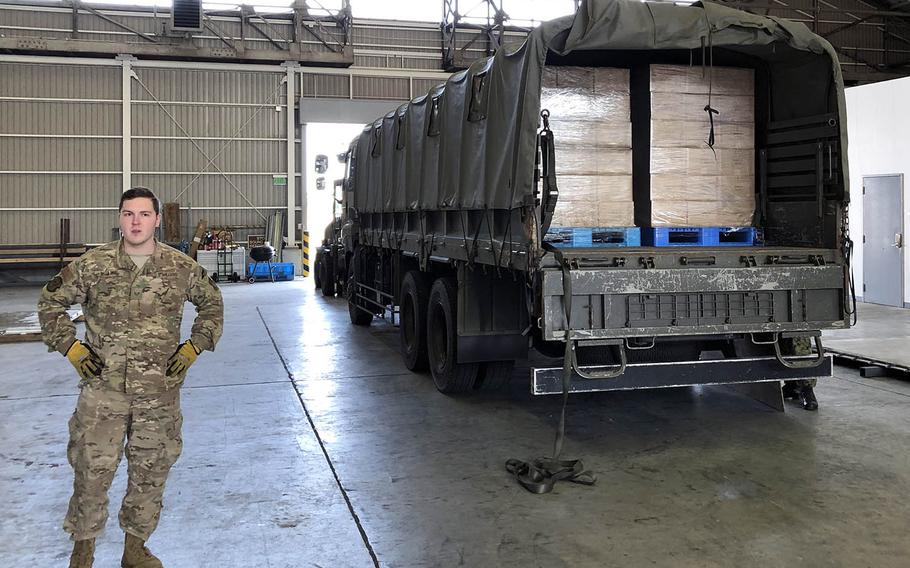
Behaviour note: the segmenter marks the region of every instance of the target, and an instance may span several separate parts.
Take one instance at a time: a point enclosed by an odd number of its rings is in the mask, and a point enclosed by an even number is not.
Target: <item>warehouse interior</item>
[[[180,390],[183,451],[166,480],[163,513],[147,547],[168,567],[669,566],[906,566],[910,479],[910,257],[904,245],[909,222],[910,4],[901,0],[724,1],[715,3],[623,0],[266,0],[243,3],[176,0],[0,0],[0,361],[9,371],[0,386],[0,489],[8,508],[0,520],[0,565],[64,566],[75,552],[63,525],[73,487],[71,417],[85,382],[47,340],[38,304],[65,268],[123,236],[117,201],[130,187],[151,187],[162,204],[156,238],[197,261],[224,299],[224,330],[214,352],[202,351]],[[111,485],[106,529],[94,545],[94,566],[114,566],[125,547],[118,516],[129,473],[122,463]],[[644,14],[655,33],[674,34],[660,22],[682,22],[659,58],[602,22]],[[548,488],[518,471],[539,456],[572,460]],[[754,45],[725,51],[726,32],[755,21]],[[511,87],[531,81],[535,45],[544,45],[536,91],[508,100]],[[86,343],[95,306],[74,304],[68,313]],[[696,277],[609,279],[634,268]],[[423,304],[411,353],[409,291]],[[194,335],[195,310],[187,305],[179,322],[181,341]],[[817,107],[831,112],[810,121],[776,110]],[[701,327],[692,358],[677,326]],[[742,360],[746,374],[720,378],[725,359]],[[810,65],[832,54],[838,64],[825,76]],[[537,96],[547,118],[520,114]],[[704,37],[682,38],[687,26],[710,26]],[[694,228],[699,240],[673,244],[673,236]],[[812,379],[817,406],[806,405],[804,379]],[[596,44],[597,34],[615,34],[616,48]],[[787,289],[795,273],[808,275],[800,291]],[[525,175],[536,200],[520,200]],[[606,377],[586,382],[582,367]],[[710,247],[706,235],[734,240]],[[585,337],[571,335],[582,318]]]

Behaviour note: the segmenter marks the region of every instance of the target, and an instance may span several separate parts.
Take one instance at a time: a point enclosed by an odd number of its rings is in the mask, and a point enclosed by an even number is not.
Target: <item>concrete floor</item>
[[[910,309],[866,303],[857,303],[858,324],[846,330],[826,332],[823,337],[825,347],[845,356],[865,361],[882,363],[897,369],[910,370],[910,351],[907,347],[910,340]]]
[[[906,566],[910,557],[910,420],[910,383],[884,378],[862,380],[854,370],[836,366],[836,377],[819,385],[820,412],[810,414],[792,405],[782,414],[731,391],[715,388],[576,395],[570,400],[565,457],[580,457],[600,478],[593,488],[560,483],[554,493],[537,497],[523,490],[503,469],[507,457],[529,458],[549,453],[559,410],[559,397],[531,397],[525,368],[517,368],[510,390],[464,398],[449,398],[436,392],[429,376],[407,373],[397,353],[397,329],[381,321],[366,329],[350,326],[344,301],[324,299],[312,290],[312,281],[224,285],[227,319],[225,335],[216,352],[203,354],[184,387],[185,449],[169,480],[161,525],[149,543],[169,568],[266,567],[561,567]],[[66,422],[76,399],[76,378],[65,360],[37,343],[0,345],[0,365],[11,371],[0,380],[0,448],[0,566],[64,566],[71,545],[60,527],[72,483],[65,455]],[[122,538],[114,516],[126,482],[123,466],[112,490],[111,521],[99,547],[96,566],[117,566]],[[0,289],[0,311],[20,311],[34,305],[37,289]]]

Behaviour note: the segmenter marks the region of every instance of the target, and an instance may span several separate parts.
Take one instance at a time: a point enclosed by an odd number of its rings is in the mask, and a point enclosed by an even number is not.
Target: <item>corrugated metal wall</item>
[[[177,200],[183,208],[181,235],[188,238],[197,220],[204,216],[210,225],[262,226],[264,217],[287,207],[287,186],[275,184],[274,175],[287,175],[287,132],[285,70],[229,66],[220,71],[214,64],[176,64],[137,62],[133,67],[137,79],[132,81],[130,112],[130,184],[151,186],[164,201]],[[123,186],[122,125],[122,67],[116,60],[94,60],[103,65],[5,62],[0,58],[0,244],[57,243],[60,217],[71,218],[71,241],[93,243],[109,241],[116,226],[116,203]],[[426,92],[432,86],[442,82],[440,33],[437,26],[365,22],[354,26],[355,67],[332,73],[305,68],[296,84],[296,96],[374,100],[403,101]],[[72,13],[55,9],[35,10],[26,7],[4,10],[0,32],[10,31],[17,36],[68,37]],[[128,42],[145,40],[96,17],[80,15],[78,25],[84,38]],[[148,33],[156,30],[155,18],[145,13],[122,20],[138,31]],[[236,23],[214,17],[208,22],[227,38],[241,35]],[[270,30],[279,41],[290,37],[290,26],[273,21]],[[217,47],[221,40],[205,34],[196,40],[203,46]],[[301,181],[298,143],[297,207],[299,211]],[[399,69],[385,74],[376,68]],[[314,38],[299,38],[319,45]],[[256,229],[238,232],[241,237]]]
[[[361,67],[430,70],[440,70],[442,65],[441,45],[441,33],[438,26],[418,25],[387,25],[356,23],[353,29],[354,57],[355,65]]]
[[[131,96],[131,184],[152,187],[164,202],[176,200],[184,208],[182,234],[187,239],[200,216],[211,225],[265,226],[264,218],[287,205],[286,185],[276,185],[273,176],[287,176],[287,108],[284,70],[254,72],[136,67]],[[59,240],[59,218],[70,218],[72,242],[98,243],[110,240],[117,225],[116,206],[123,184],[121,66],[4,63],[0,65],[0,198],[0,244],[53,243]]]
[[[287,107],[283,72],[144,68],[138,67],[132,89],[132,184],[152,187],[164,202],[177,201],[183,209],[181,235],[188,239],[199,217],[204,217],[209,226],[265,226],[264,218],[287,205],[286,186],[274,184],[274,177],[287,175]]]
[[[110,226],[117,226],[114,210],[104,210],[115,204],[121,188],[121,70],[119,66],[64,65],[0,63],[0,208],[0,243],[54,243],[59,239],[59,218],[71,218],[71,240],[75,242],[91,242],[110,238]]]
[[[282,179],[288,174],[286,70],[281,67],[133,62],[130,97],[130,185],[150,186],[164,202],[176,201],[182,205],[181,236],[188,239],[199,218],[204,217],[210,226],[250,227],[236,232],[239,239],[265,225],[264,218],[287,207],[287,186]],[[100,65],[53,63],[18,62],[4,62],[0,61],[0,244],[57,243],[60,217],[71,219],[71,242],[98,243],[110,240],[117,226],[116,206],[123,184],[122,66],[118,61],[94,60]],[[353,69],[331,73],[302,68],[296,95],[314,97],[400,101],[419,95],[445,78],[444,74],[409,71],[383,76],[374,71]],[[301,163],[296,163],[298,185],[296,207],[300,206],[299,186]]]

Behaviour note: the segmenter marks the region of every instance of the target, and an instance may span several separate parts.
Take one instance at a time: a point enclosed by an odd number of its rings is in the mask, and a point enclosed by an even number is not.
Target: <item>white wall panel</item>
[[[121,192],[119,172],[110,175],[34,174],[14,174],[0,175],[0,208],[85,208],[110,207],[116,205]],[[51,218],[58,214],[54,213],[47,215]],[[11,241],[1,240],[6,243]]]
[[[120,103],[85,103],[73,102],[67,103],[39,102],[28,100],[0,100],[0,131],[6,134],[79,135],[88,136],[99,135],[120,136],[121,130]]]
[[[141,140],[134,139],[132,143],[133,149],[133,172],[189,172],[193,173],[205,171],[217,172],[219,168],[226,173],[280,173],[286,170],[286,157],[283,153],[285,142],[202,140],[195,141],[183,140]],[[209,167],[210,160],[214,160]]]
[[[134,136],[156,136],[185,137],[184,131],[193,137],[256,138],[284,137],[286,128],[283,111],[276,111],[273,105],[261,109],[245,106],[214,106],[201,103],[190,105],[167,105],[163,108],[155,104],[134,102],[132,109],[132,124]]]
[[[238,71],[226,66],[223,70],[183,68],[176,69],[139,67],[135,69],[144,86],[133,82],[132,128],[132,184],[151,187],[164,202],[174,201],[195,212],[183,214],[182,237],[188,239],[198,217],[205,217],[209,225],[252,224],[265,225],[260,214],[267,216],[275,211],[267,207],[284,207],[287,203],[286,187],[273,185],[273,174],[287,173],[285,87],[283,81],[285,74],[267,71]],[[252,207],[265,207],[258,214]]]
[[[119,171],[121,160],[121,149],[120,140],[116,139],[39,138],[14,138],[2,137],[0,141],[0,171],[34,171],[38,172],[53,171]]]
[[[848,149],[851,200],[850,211],[851,234],[856,246],[853,269],[858,288],[858,294],[862,295],[863,269],[863,204],[862,185],[864,176],[895,174],[904,174],[904,226],[906,243],[910,224],[910,189],[907,181],[910,177],[910,142],[907,134],[910,130],[910,112],[906,109],[910,98],[910,77],[896,80],[846,89],[848,128]],[[910,247],[904,246],[904,304],[910,303]]]
[[[111,231],[117,227],[116,202],[110,210],[96,211],[72,210],[48,212],[42,211],[13,212],[0,210],[0,224],[4,238],[0,244],[27,244],[32,243],[49,244],[59,242],[59,219],[64,218],[70,219],[70,241],[76,243],[98,243],[111,241]]]
[[[274,105],[280,101],[283,75],[279,73],[263,72],[240,72],[232,70],[226,65],[224,71],[182,69],[166,69],[136,68],[138,79],[147,87],[151,94],[134,82],[133,93],[133,100],[142,101],[157,99],[161,101],[246,104],[259,105],[268,103]]]
[[[116,67],[6,63],[0,62],[0,97],[51,98],[76,99],[97,99],[120,100],[120,68]]]
[[[165,202],[177,200],[183,207],[252,207],[263,207],[284,205],[286,199],[283,186],[275,186],[272,174],[248,175],[205,175],[201,176],[191,175],[133,174],[133,184],[149,187]],[[178,200],[176,196],[182,192]]]
[[[72,208],[112,207],[119,195],[119,174],[122,162],[121,141],[120,66],[107,66],[0,62],[0,209],[0,243],[53,243],[59,239],[59,218],[71,218],[71,240],[97,242],[109,239],[108,216],[93,211],[76,211]],[[113,172],[107,175],[83,172]]]

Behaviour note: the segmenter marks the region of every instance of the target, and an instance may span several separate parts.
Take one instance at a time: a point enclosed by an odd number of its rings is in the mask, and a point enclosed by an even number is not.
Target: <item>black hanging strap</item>
[[[558,481],[566,481],[586,485],[595,485],[596,479],[589,471],[585,471],[581,460],[560,460],[545,458],[539,458],[527,462],[515,459],[511,459],[506,462],[506,469],[515,476],[518,482],[529,491],[536,494],[542,494],[551,492]]]
[[[584,485],[595,485],[597,476],[585,469],[582,460],[560,460],[565,438],[566,410],[569,394],[569,383],[573,374],[571,361],[573,345],[571,334],[570,318],[572,301],[572,290],[570,266],[560,250],[548,244],[544,244],[545,248],[553,253],[562,269],[566,334],[566,348],[564,353],[562,403],[559,422],[554,441],[553,458],[543,457],[525,461],[510,458],[506,463],[506,470],[514,475],[517,481],[530,492],[540,494],[551,492],[558,481],[567,481]]]
[[[553,134],[549,126],[549,111],[545,109],[540,113],[544,125],[538,136],[541,158],[543,190],[541,197],[541,235],[546,234],[552,221],[559,194],[555,172],[555,152]]]
[[[719,113],[719,111],[711,107],[710,102],[710,94],[709,97],[709,104],[704,107],[704,111],[708,113],[710,124],[710,129],[707,142],[708,146],[714,151],[715,138],[715,134],[714,115]]]
[[[719,115],[719,111],[712,107],[713,85],[713,40],[709,25],[708,42],[708,57],[709,59],[707,73],[709,91],[707,104],[703,109],[708,115],[710,124],[710,128],[708,137],[707,144],[716,157],[716,150],[714,149],[715,141],[715,130],[714,115]],[[703,62],[702,60],[703,68],[705,63],[704,58],[705,38],[702,36]]]
[[[845,311],[846,315],[850,316],[852,321],[851,325],[856,326],[858,319],[856,291],[854,276],[852,268],[852,264],[854,244],[852,239],[846,238],[843,246],[845,261],[849,275],[849,289],[850,297],[848,301],[845,297],[845,303],[850,302]]]

